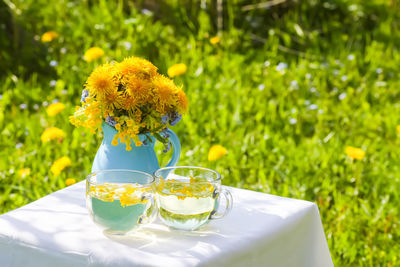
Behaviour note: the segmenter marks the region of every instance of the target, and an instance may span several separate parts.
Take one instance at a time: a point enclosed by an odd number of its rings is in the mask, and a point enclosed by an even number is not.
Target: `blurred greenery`
[[[174,128],[182,143],[182,154],[179,164],[209,167],[222,172],[224,184],[289,197],[313,201],[318,205],[333,260],[336,266],[400,266],[399,194],[400,182],[399,122],[400,2],[393,0],[333,0],[285,1],[261,2],[246,0],[218,1],[214,0],[192,1],[125,1],[85,0],[81,1],[5,0],[0,2],[0,190],[1,213],[14,209],[64,187],[66,178],[81,180],[88,174],[101,137],[73,127],[67,120],[79,103],[83,84],[94,67],[102,63],[134,55],[150,59],[165,75],[169,66],[185,62],[189,71],[173,80],[184,87],[190,102],[189,114]],[[60,128],[67,134],[63,140],[42,143],[40,137],[45,129],[54,126]],[[50,172],[51,163],[63,156],[71,157],[72,165],[57,177]],[[215,144],[225,146],[229,153],[216,161],[207,161],[208,149]],[[83,58],[85,51],[95,45],[105,50],[105,56],[88,64]],[[55,100],[66,104],[66,109],[53,118],[46,115],[46,107]],[[347,145],[363,149],[367,153],[362,160],[351,159],[345,152]],[[48,31],[56,31],[59,36],[49,43],[41,43],[41,35]],[[162,147],[158,152],[161,164],[165,164],[170,156],[161,154]],[[218,35],[221,41],[211,45],[210,38]],[[29,168],[30,172],[22,176],[19,170]]]

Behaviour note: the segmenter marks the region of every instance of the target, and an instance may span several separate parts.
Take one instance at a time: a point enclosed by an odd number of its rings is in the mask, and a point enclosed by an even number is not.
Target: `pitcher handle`
[[[167,167],[175,166],[178,162],[180,156],[181,150],[181,145],[179,140],[176,134],[171,130],[167,128],[166,132],[167,132],[169,136],[169,141],[170,139],[173,148],[173,152],[172,157],[170,161],[166,166]]]

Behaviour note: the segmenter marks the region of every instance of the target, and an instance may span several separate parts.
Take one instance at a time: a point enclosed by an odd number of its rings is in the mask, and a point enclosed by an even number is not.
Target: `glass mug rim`
[[[221,174],[216,171],[208,168],[195,166],[174,166],[170,167],[164,167],[154,171],[153,175],[156,179],[157,182],[162,179],[165,181],[167,180],[161,176],[159,172],[165,171],[166,170],[185,169],[189,170],[192,169],[201,170],[206,171],[212,173],[216,175],[216,178],[213,179],[208,181],[203,181],[197,182],[197,181],[194,183],[213,183],[217,182],[221,180]],[[173,181],[167,181],[170,183],[189,183],[191,182]]]
[[[87,182],[92,185],[100,185],[106,183],[104,182],[97,182],[93,181],[93,178],[97,176],[96,175],[104,173],[110,173],[114,172],[115,173],[119,173],[117,172],[123,173],[140,174],[146,176],[151,179],[150,180],[150,181],[144,184],[141,184],[135,185],[135,187],[142,188],[151,186],[155,181],[155,177],[152,175],[148,173],[136,170],[120,169],[106,169],[108,170],[103,170],[95,171],[89,174],[86,178]],[[136,178],[132,176],[132,181],[130,182],[123,182],[113,181],[112,183],[116,184],[120,184],[135,183],[134,179]]]

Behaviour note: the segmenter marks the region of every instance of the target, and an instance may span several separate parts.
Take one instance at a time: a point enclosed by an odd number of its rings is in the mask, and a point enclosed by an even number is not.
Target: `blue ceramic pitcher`
[[[103,122],[102,126],[104,137],[102,142],[96,154],[92,167],[92,172],[103,170],[116,169],[139,170],[151,174],[155,171],[160,168],[159,163],[154,150],[155,138],[151,135],[152,142],[148,142],[148,145],[144,145],[137,147],[133,145],[131,151],[127,151],[125,143],[121,143],[116,146],[111,144],[114,136],[117,132],[114,128]],[[175,166],[179,159],[181,148],[180,141],[174,132],[168,129],[166,129],[173,147],[173,153],[172,158],[166,166]],[[145,135],[139,135],[140,141],[144,141],[146,137]]]

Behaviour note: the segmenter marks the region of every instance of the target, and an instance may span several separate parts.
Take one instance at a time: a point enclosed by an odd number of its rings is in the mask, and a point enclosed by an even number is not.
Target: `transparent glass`
[[[160,219],[167,225],[176,229],[191,231],[196,229],[205,224],[211,219],[219,219],[228,214],[232,207],[232,196],[229,191],[221,187],[221,177],[219,173],[213,170],[200,167],[181,166],[179,167],[168,167],[157,170],[154,174],[156,178],[156,189],[158,210]],[[222,205],[221,198],[225,198],[225,207],[220,211]]]
[[[153,176],[147,173],[131,170],[105,170],[92,173],[86,178],[86,204],[92,219],[107,234],[112,234],[123,235],[137,228],[139,225],[153,221],[156,215],[155,196],[155,180]]]

